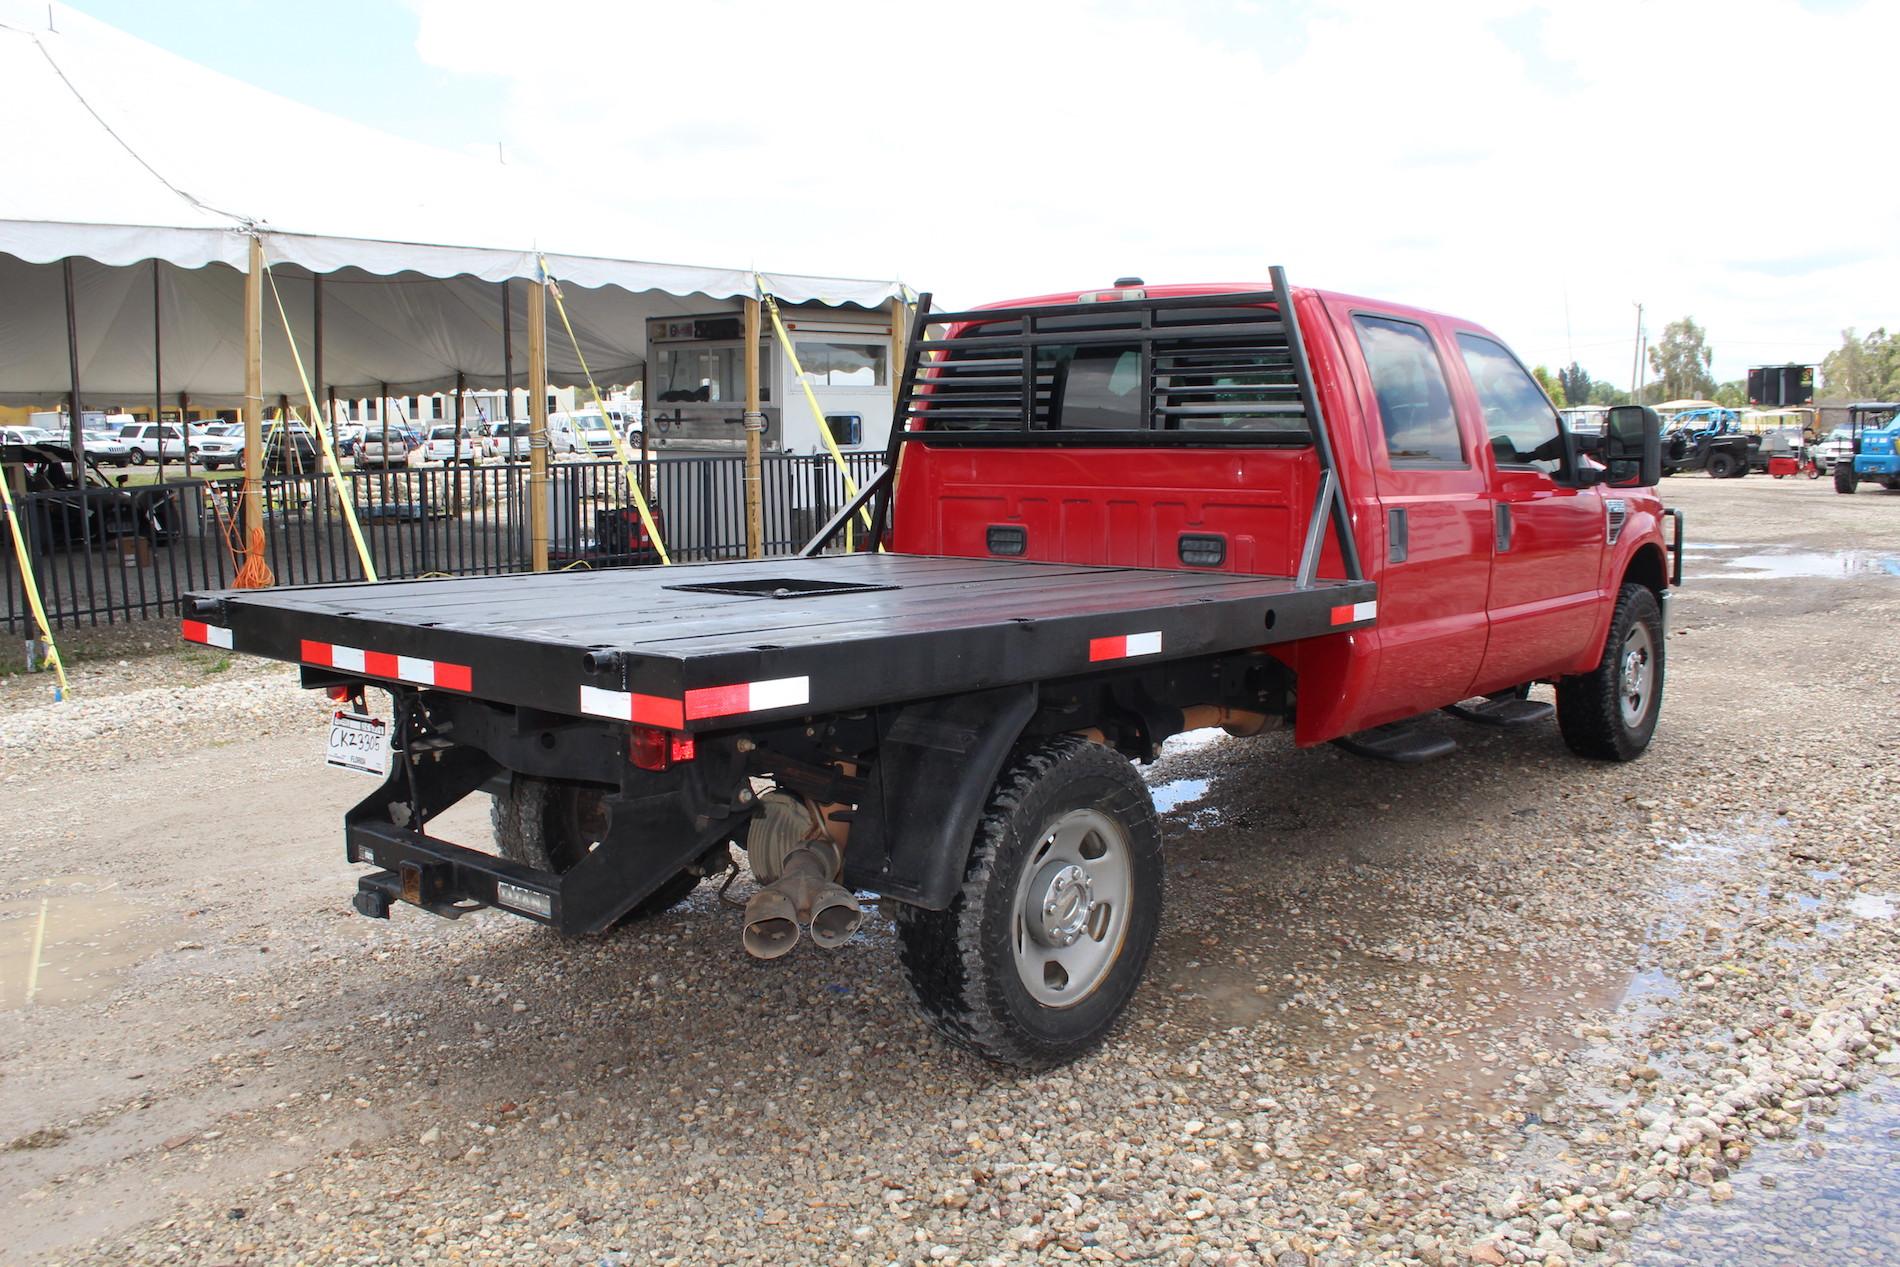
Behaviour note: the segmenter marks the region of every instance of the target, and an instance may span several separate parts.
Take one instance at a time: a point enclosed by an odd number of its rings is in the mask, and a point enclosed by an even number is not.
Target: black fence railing
[[[149,486],[28,492],[16,499],[43,602],[56,629],[177,616],[182,595],[231,584],[240,546],[236,481],[191,480]],[[519,572],[532,566],[527,463],[499,463],[345,472],[345,485],[378,575],[385,579]],[[657,458],[634,468],[647,490],[669,555],[677,562],[743,558],[746,546],[742,457]],[[658,562],[638,519],[625,470],[610,460],[550,464],[549,540],[554,567],[608,567]],[[279,586],[364,579],[336,489],[326,477],[268,476],[263,485],[265,556]],[[767,455],[763,460],[764,552],[787,555],[802,546],[848,498],[842,476],[828,456]],[[10,633],[28,634],[32,621],[24,583],[4,527],[0,524],[0,618]],[[860,486],[882,469],[883,453],[846,453],[846,463]]]

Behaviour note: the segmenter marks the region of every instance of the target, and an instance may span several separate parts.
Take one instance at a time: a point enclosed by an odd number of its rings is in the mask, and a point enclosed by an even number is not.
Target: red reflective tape
[[[685,713],[682,701],[668,698],[632,693],[630,719],[635,723],[676,730],[684,727]]]
[[[1351,604],[1332,607],[1330,617],[1330,623],[1334,625],[1354,623],[1354,609]]]
[[[332,662],[331,644],[306,640],[300,642],[300,660],[320,666],[330,666]]]
[[[1128,654],[1127,644],[1128,640],[1126,635],[1090,639],[1089,645],[1089,661],[1097,661],[1126,658]]]
[[[683,702],[685,717],[691,719],[723,716],[750,711],[750,684],[742,683],[734,685],[686,690]]]
[[[472,670],[470,666],[437,661],[434,665],[435,685],[440,688],[468,692],[472,691]]]
[[[371,676],[395,679],[399,677],[399,669],[396,656],[392,654],[372,651],[364,651],[364,672]]]
[[[189,620],[183,620],[181,624],[181,636],[187,640],[200,643],[208,643],[209,637],[207,626],[204,622]]]

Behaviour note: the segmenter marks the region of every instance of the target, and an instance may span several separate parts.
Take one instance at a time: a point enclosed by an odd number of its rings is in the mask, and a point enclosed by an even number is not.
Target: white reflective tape
[[[365,670],[365,654],[363,649],[332,644],[330,649],[331,653],[331,667],[340,670],[361,672]]]
[[[1377,612],[1377,603],[1375,599],[1362,602],[1354,603],[1352,611],[1352,620],[1356,622],[1375,619]]]
[[[809,676],[752,682],[748,684],[748,701],[750,711],[760,711],[804,705],[809,702]]]
[[[206,624],[205,628],[206,634],[205,644],[231,650],[233,644],[233,635],[231,629]]]
[[[1160,653],[1162,649],[1162,633],[1157,631],[1126,635],[1126,656],[1130,657]]]
[[[400,680],[425,685],[433,685],[435,680],[435,663],[431,660],[397,656],[397,675]]]
[[[632,718],[632,697],[630,693],[599,688],[583,685],[580,689],[580,708],[583,713],[625,721]]]

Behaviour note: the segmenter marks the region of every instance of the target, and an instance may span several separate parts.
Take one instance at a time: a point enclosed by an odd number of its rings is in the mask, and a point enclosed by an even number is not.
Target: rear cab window
[[[1363,311],[1352,316],[1355,333],[1368,370],[1379,415],[1380,430],[1389,463],[1392,467],[1461,468],[1469,466],[1445,372],[1430,333],[1417,322]]]
[[[1305,444],[1311,438],[1287,344],[1272,307],[1176,301],[1148,312],[1140,306],[1104,305],[1099,312],[1036,317],[1033,337],[1031,407],[1025,411],[1023,324],[1016,318],[968,325],[920,375],[920,414],[928,431],[942,433],[1064,433],[1133,443],[1202,442],[1220,436],[1247,444]]]

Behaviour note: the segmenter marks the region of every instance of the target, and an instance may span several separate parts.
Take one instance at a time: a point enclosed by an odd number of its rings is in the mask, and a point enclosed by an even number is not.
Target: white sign
[[[328,739],[326,761],[328,765],[382,777],[388,773],[390,751],[386,721],[362,714],[337,711],[333,717]]]

